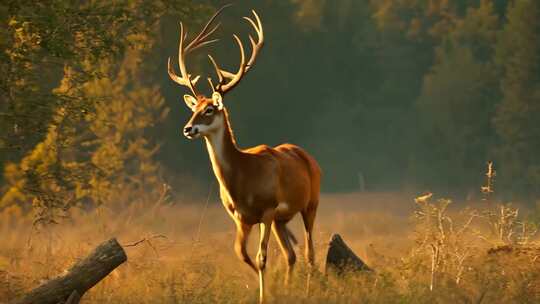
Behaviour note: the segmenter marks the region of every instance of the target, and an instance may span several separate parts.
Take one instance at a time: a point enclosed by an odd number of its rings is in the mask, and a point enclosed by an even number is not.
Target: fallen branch
[[[127,256],[117,240],[113,238],[103,243],[97,247],[84,259],[77,263],[64,275],[48,281],[36,288],[14,303],[18,304],[53,304],[62,303],[77,304],[84,293],[95,285],[121,264],[127,260]]]
[[[157,249],[154,246],[151,241],[152,239],[161,238],[167,239],[168,238],[164,235],[158,234],[157,235],[153,235],[149,237],[146,237],[142,239],[132,243],[128,244],[124,244],[123,247],[135,247],[143,242],[148,244],[152,249],[156,255],[157,256],[159,256]]]
[[[74,290],[68,298],[65,303],[66,304],[78,304],[80,301],[80,296],[76,290]]]
[[[164,235],[158,234],[160,235],[153,235],[149,237],[146,237],[142,239],[129,244],[124,244],[123,247],[134,247],[140,244],[141,243],[146,242],[150,242],[150,240],[157,238],[162,238],[166,239],[168,238]]]

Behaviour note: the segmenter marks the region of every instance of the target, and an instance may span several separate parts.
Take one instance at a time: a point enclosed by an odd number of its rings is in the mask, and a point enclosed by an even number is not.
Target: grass
[[[375,274],[351,275],[343,277],[318,273],[312,277],[310,294],[306,295],[306,272],[302,244],[296,251],[299,257],[293,280],[287,288],[282,285],[284,264],[274,239],[270,243],[267,278],[269,303],[540,303],[540,250],[536,249],[534,227],[512,213],[513,206],[495,206],[488,208],[483,202],[463,208],[444,200],[431,199],[415,204],[412,196],[404,194],[374,193],[323,195],[315,230],[317,265],[323,270],[327,243],[333,233],[340,233],[351,248],[375,270]],[[0,215],[0,303],[7,303],[43,281],[62,273],[99,243],[114,236],[124,245],[147,237],[149,241],[126,249],[128,261],[84,295],[82,303],[257,303],[257,278],[233,253],[234,226],[219,202],[213,199],[207,208],[200,202],[167,202],[105,207],[89,212],[73,209],[64,223],[37,230],[33,229],[32,220],[15,208],[5,209]],[[299,238],[302,234],[300,219],[296,218],[290,225]],[[257,234],[254,230],[250,244],[250,254],[255,255]]]

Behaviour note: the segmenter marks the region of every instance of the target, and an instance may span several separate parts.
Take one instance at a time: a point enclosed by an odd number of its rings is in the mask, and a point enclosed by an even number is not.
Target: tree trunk
[[[339,234],[334,234],[331,239],[329,246],[327,255],[326,262],[325,272],[333,271],[339,275],[349,272],[369,271],[369,272],[373,271],[348,247]]]
[[[117,267],[128,259],[123,249],[114,238],[103,243],[96,248],[84,259],[77,263],[64,275],[48,281],[40,286],[31,291],[25,296],[14,303],[18,304],[42,304],[77,303],[87,290],[91,288],[95,285]]]

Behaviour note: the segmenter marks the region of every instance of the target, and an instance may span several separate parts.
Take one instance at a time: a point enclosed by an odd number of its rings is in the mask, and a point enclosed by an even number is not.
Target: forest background
[[[263,20],[266,42],[254,70],[225,101],[230,111],[233,127],[241,148],[259,144],[296,143],[311,152],[324,170],[323,192],[382,191],[435,191],[447,196],[477,193],[484,180],[486,161],[495,162],[497,194],[501,199],[535,203],[540,197],[540,2],[533,0],[364,0],[305,0],[265,1],[238,1],[221,16],[222,27],[217,44],[202,51],[190,61],[191,69],[205,75],[212,75],[206,53],[213,53],[226,68],[235,69],[239,54],[230,34],[238,32],[247,44],[248,25],[240,19],[254,8]],[[141,0],[81,1],[50,0],[46,1],[1,1],[0,6],[0,167],[0,209],[13,208],[35,211],[37,221],[54,222],[73,206],[89,207],[112,202],[121,195],[124,202],[135,202],[147,196],[159,196],[165,183],[174,196],[205,196],[214,179],[203,144],[185,140],[180,131],[191,113],[181,101],[185,90],[169,80],[166,70],[168,56],[176,62],[180,19],[192,35],[224,1],[147,1]]]

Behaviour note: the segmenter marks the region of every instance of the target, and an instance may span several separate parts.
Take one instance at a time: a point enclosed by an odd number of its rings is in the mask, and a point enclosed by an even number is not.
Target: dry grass
[[[495,222],[484,211],[475,211],[473,223],[467,224],[473,212],[450,206],[443,210],[439,202],[426,203],[428,208],[416,206],[409,194],[355,194],[323,195],[316,228],[317,264],[323,269],[326,244],[332,233],[340,233],[346,241],[377,272],[372,275],[353,275],[343,278],[319,275],[312,280],[310,295],[305,295],[305,271],[301,245],[297,251],[299,258],[294,279],[289,288],[283,288],[281,272],[284,266],[275,242],[271,240],[268,273],[270,303],[538,303],[540,299],[540,251],[534,249],[533,237],[525,244],[497,239],[490,234],[489,225]],[[257,278],[235,256],[232,248],[234,226],[218,201],[212,198],[207,209],[200,203],[180,203],[145,204],[113,209],[101,208],[92,212],[72,211],[71,220],[43,231],[33,231],[30,220],[19,214],[17,209],[4,210],[0,219],[0,303],[6,303],[37,284],[62,272],[103,240],[116,236],[123,245],[154,235],[165,235],[126,249],[129,260],[85,295],[82,303],[255,303],[257,299]],[[290,226],[301,237],[301,222],[297,217]],[[251,254],[255,254],[255,232],[250,243]],[[414,211],[425,212],[423,216],[414,216]],[[488,253],[488,249],[497,246],[503,246]],[[518,224],[514,233],[519,234]]]

